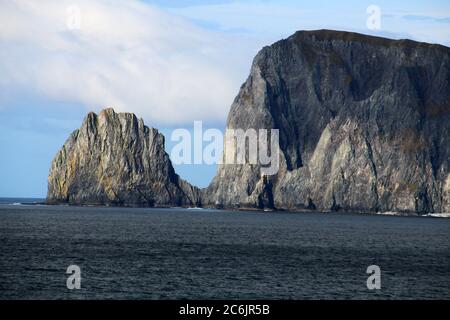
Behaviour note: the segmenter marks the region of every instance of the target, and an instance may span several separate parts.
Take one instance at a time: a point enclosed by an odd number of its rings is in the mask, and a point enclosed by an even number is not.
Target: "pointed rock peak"
[[[126,121],[130,120],[137,123],[138,119],[134,113],[126,112],[116,112],[113,107],[108,107],[100,111],[99,116],[99,117],[102,121],[110,119],[121,119]]]
[[[97,114],[93,113],[95,112],[89,112],[83,121],[81,128],[82,131],[93,132],[95,132],[95,129],[97,125]]]
[[[47,202],[51,204],[61,203],[130,206],[197,206],[200,202],[199,190],[181,179],[175,172],[169,158],[164,148],[164,136],[155,130],[144,126],[143,121],[139,122],[136,116],[131,113],[116,113],[112,107],[101,111],[98,115],[92,112],[88,114],[80,130],[69,138],[53,160],[48,180],[49,184]]]
[[[104,108],[104,109],[100,111],[99,115],[113,115],[117,113],[115,111],[114,108],[111,107],[108,107]]]
[[[104,109],[99,112],[99,118],[102,123],[109,119],[112,119],[116,117],[117,115],[117,114],[113,108],[109,107]]]
[[[83,122],[86,123],[86,122],[90,122],[96,119],[97,118],[97,114],[94,112],[89,112],[86,116]]]

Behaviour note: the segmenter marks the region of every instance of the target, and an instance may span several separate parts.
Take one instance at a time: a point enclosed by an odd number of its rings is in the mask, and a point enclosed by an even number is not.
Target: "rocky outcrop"
[[[449,170],[450,148],[450,49],[443,46],[404,40],[392,40],[353,33],[322,30],[298,32],[289,38],[262,49],[254,59],[250,74],[232,105],[226,127],[236,129],[280,129],[280,168],[277,174],[261,178],[260,166],[251,164],[235,165],[221,165],[212,183],[203,193],[203,203],[213,206],[240,208],[245,207],[289,209],[347,210],[370,211],[450,212],[450,179]]]
[[[104,205],[131,206],[195,206],[200,205],[199,190],[183,180],[175,173],[168,155],[164,149],[164,136],[155,129],[146,127],[142,119],[138,120],[134,114],[126,113],[115,113],[113,109],[105,109],[97,115],[93,113],[88,114],[79,130],[74,131],[53,160],[48,180],[48,188],[47,203],[53,204]]]
[[[108,108],[98,115],[90,113],[79,130],[74,131],[53,160],[49,180],[47,203],[142,206],[213,206],[223,208],[243,208],[334,211],[341,210],[367,211],[434,212],[450,212],[450,163],[450,48],[407,40],[392,40],[353,33],[321,30],[298,32],[289,38],[262,49],[254,59],[250,74],[232,105],[227,122],[228,129],[278,129],[280,141],[279,170],[273,175],[261,174],[261,164],[220,164],[216,176],[209,187],[200,191],[176,175],[164,147],[164,137],[155,129],[148,128],[132,114],[115,112]]]

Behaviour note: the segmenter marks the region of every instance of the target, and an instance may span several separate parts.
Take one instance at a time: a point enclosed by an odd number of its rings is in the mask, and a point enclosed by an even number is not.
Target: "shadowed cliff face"
[[[375,211],[450,212],[450,180],[449,169],[450,143],[448,139],[450,131],[450,48],[405,40],[397,41],[351,33],[322,30],[318,31],[298,32],[289,38],[262,49],[254,59],[250,74],[232,105],[228,118],[227,128],[280,129],[280,169],[277,175],[261,179],[258,165],[221,165],[212,183],[203,193],[203,204],[229,207],[271,207],[291,209],[314,208],[325,210],[345,209]]]
[[[138,120],[134,114],[126,113],[116,113],[111,109],[105,109],[98,116],[92,112],[86,117],[80,129],[73,132],[63,147],[53,160],[48,181],[48,189],[47,202],[52,204],[59,203],[138,206],[199,205],[198,189],[191,186],[176,175],[169,158],[164,149],[164,136],[155,129],[146,127],[141,119]]]

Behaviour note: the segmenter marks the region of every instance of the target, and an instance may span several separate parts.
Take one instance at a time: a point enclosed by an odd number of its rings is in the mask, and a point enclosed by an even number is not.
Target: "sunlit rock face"
[[[193,187],[176,175],[169,158],[164,149],[164,136],[155,129],[146,127],[141,119],[137,119],[135,115],[130,113],[115,113],[113,109],[105,109],[97,115],[89,112],[80,129],[73,132],[52,162],[48,182],[48,189],[47,202],[53,204],[63,203],[87,205],[150,206],[192,206],[199,205],[198,189]]]
[[[294,209],[379,211],[438,212],[450,212],[449,188],[450,128],[450,49],[443,46],[403,40],[398,41],[352,33],[322,30],[298,32],[289,38],[262,49],[254,59],[250,74],[232,105],[228,118],[227,128],[280,129],[280,168],[277,174],[269,177],[261,177],[259,165],[221,165],[212,183],[203,193],[203,203],[210,206]]]

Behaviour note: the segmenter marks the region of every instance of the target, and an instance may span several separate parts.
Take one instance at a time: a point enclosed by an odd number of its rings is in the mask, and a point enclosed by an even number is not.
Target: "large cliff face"
[[[198,190],[181,179],[175,173],[169,158],[164,149],[164,136],[155,129],[146,127],[141,119],[137,119],[135,115],[128,113],[116,113],[111,109],[105,109],[97,115],[93,113],[88,114],[79,130],[74,131],[53,160],[48,181],[47,203],[54,203],[114,205],[141,206],[191,205],[199,205]]]
[[[262,180],[258,165],[221,165],[215,178],[203,196],[203,203],[228,207],[273,207],[290,209],[313,208],[324,210],[346,209],[380,211],[450,212],[450,181],[449,168],[450,146],[450,48],[404,40],[397,41],[351,33],[322,30],[297,33],[289,38],[262,49],[254,60],[249,77],[243,85],[230,110],[227,128],[263,128],[280,130],[280,169],[277,174]]]

